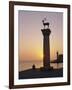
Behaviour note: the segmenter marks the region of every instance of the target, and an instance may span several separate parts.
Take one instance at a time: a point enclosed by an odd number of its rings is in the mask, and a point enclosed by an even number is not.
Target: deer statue
[[[42,21],[45,29],[46,25],[49,29],[49,22],[43,22],[47,19],[45,17],[43,21],[42,19]]]

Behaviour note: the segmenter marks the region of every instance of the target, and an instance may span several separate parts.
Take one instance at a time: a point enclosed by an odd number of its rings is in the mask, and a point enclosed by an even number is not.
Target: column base
[[[49,71],[53,70],[53,67],[49,66],[50,67],[41,67],[40,70],[43,71]]]

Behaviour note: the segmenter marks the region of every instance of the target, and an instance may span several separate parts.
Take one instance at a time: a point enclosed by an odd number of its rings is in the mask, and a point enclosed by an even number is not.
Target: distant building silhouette
[[[63,54],[58,54],[57,52],[57,63],[62,63],[63,61]]]
[[[51,61],[51,63],[63,63],[63,54],[59,54],[57,51],[56,55],[57,53],[57,58],[56,59]]]

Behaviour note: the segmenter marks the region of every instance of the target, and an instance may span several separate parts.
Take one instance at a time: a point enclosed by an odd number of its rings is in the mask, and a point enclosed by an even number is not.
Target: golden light
[[[37,53],[37,57],[40,59],[38,60],[43,60],[43,54],[42,50],[38,50]]]

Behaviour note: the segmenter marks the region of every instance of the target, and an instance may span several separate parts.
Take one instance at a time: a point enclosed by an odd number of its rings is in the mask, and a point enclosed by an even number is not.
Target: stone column
[[[43,64],[44,68],[50,68],[50,42],[49,37],[51,32],[49,28],[45,29],[46,28],[42,29],[41,29],[43,36]]]

